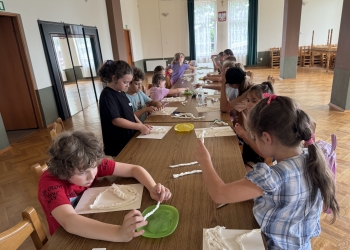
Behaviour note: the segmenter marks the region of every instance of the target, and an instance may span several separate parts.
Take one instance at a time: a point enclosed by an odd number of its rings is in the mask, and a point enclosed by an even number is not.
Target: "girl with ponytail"
[[[311,238],[318,236],[321,232],[320,213],[330,208],[333,213],[333,223],[339,214],[339,206],[335,197],[335,185],[332,174],[327,165],[323,154],[315,143],[311,125],[311,119],[290,97],[278,96],[273,94],[262,100],[251,110],[248,121],[248,131],[255,141],[258,148],[264,157],[274,157],[278,163],[271,167],[263,163],[259,163],[253,167],[253,170],[247,173],[244,179],[226,184],[222,180],[217,174],[212,164],[210,154],[199,139],[198,146],[194,153],[194,157],[201,166],[203,179],[209,193],[215,203],[233,203],[248,200],[254,198],[253,212],[256,219],[266,237],[268,249],[311,249]],[[308,146],[308,151],[303,151],[301,146],[303,141]]]

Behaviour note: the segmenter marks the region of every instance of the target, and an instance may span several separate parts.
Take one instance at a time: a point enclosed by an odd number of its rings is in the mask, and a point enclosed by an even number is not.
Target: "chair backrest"
[[[0,249],[17,249],[30,235],[35,245],[36,249],[41,249],[47,241],[47,237],[37,213],[33,207],[27,207],[22,213],[23,220],[13,227],[1,233],[0,234]]]
[[[57,135],[58,134],[65,130],[63,122],[61,118],[57,118],[56,122],[54,123],[51,131],[50,132],[51,139],[53,140]]]
[[[44,171],[45,171],[49,168],[48,167],[46,164],[40,165],[41,164],[36,164],[31,166],[31,170],[37,182],[39,182],[40,177]]]
[[[64,125],[62,120],[59,116],[59,118],[57,118],[56,123],[56,133],[58,134],[62,132],[63,131],[65,131]]]
[[[250,77],[250,81],[253,82],[253,78],[254,74],[252,71],[246,71],[246,75]]]

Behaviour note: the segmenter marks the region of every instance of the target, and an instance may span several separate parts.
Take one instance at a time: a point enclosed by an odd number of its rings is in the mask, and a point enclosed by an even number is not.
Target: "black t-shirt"
[[[104,151],[106,155],[117,156],[119,153],[130,140],[132,138],[136,131],[132,129],[127,129],[115,126],[112,122],[113,119],[118,118],[123,118],[132,122],[136,122],[135,117],[133,111],[132,105],[126,95],[123,91],[119,92],[108,87],[105,87],[101,93],[99,103],[100,115],[102,131],[104,146]]]

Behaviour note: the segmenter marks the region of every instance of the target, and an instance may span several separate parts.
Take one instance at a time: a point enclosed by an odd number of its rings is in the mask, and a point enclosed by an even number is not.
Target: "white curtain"
[[[228,40],[229,48],[233,51],[234,55],[239,63],[246,65],[247,50],[248,38],[248,18],[249,0],[229,0],[228,5]]]
[[[86,50],[84,39],[85,38],[73,38],[76,50],[80,64],[82,72],[83,77],[89,77],[91,76],[90,71],[88,57]],[[86,41],[92,71],[93,75],[96,76],[96,73],[94,61],[92,52],[90,39],[87,38]]]
[[[194,8],[195,16],[194,14],[195,32],[196,59],[198,63],[206,63],[211,62],[211,57],[212,53],[216,50],[216,1],[212,0],[195,0],[194,4]]]
[[[57,59],[60,72],[62,77],[62,81],[64,82],[68,80],[67,79],[64,69],[65,69],[64,61],[60,44],[60,37],[52,37],[56,54]]]

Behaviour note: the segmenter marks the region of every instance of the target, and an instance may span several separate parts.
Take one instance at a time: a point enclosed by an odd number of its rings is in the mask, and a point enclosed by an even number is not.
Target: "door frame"
[[[88,26],[64,23],[52,22],[48,21],[38,20],[38,24],[42,41],[47,63],[48,68],[50,75],[57,107],[58,112],[60,117],[65,120],[71,116],[61,76],[58,64],[57,63],[55,50],[52,43],[51,38],[51,34],[56,34],[65,36],[67,40],[70,35],[74,35],[79,29],[79,35],[83,35],[85,40],[86,39],[85,35],[89,36],[90,35],[94,36],[94,42],[95,50],[94,50],[96,58],[94,57],[97,60],[98,64],[94,64],[99,68],[103,64],[102,53],[101,54],[100,42],[97,27]],[[97,101],[96,91],[94,82],[92,79],[96,100]]]
[[[19,52],[22,60],[25,76],[27,80],[26,85],[29,91],[30,96],[32,103],[34,111],[35,118],[38,126],[38,128],[45,128],[43,119],[35,88],[36,84],[34,74],[27,44],[24,31],[20,14],[5,12],[0,12],[0,16],[11,17],[13,21],[14,27],[17,35],[17,40],[19,48]]]
[[[129,29],[125,29],[123,30],[127,31],[129,38],[130,47],[131,53],[132,66],[131,64],[132,67],[134,64],[133,49],[132,43],[131,30]]]

